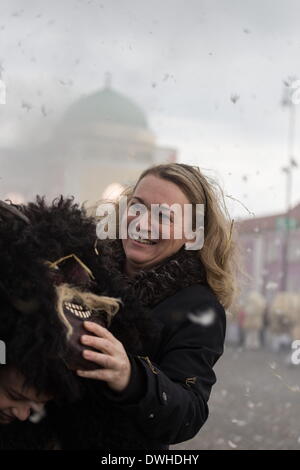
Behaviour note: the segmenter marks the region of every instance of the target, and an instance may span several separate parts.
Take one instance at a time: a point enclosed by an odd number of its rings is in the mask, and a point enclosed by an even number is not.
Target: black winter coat
[[[131,380],[126,392],[117,397],[108,390],[106,394],[115,408],[126,413],[128,420],[139,435],[139,440],[143,435],[146,449],[168,449],[170,444],[176,444],[192,438],[196,435],[205,422],[208,416],[208,401],[212,387],[216,381],[213,366],[222,354],[225,331],[225,315],[224,310],[209,287],[197,283],[181,290],[156,306],[151,313],[156,316],[164,323],[164,329],[158,349],[149,356],[134,356],[130,357],[133,366]],[[204,324],[192,321],[193,315]],[[132,437],[134,443],[134,433]]]

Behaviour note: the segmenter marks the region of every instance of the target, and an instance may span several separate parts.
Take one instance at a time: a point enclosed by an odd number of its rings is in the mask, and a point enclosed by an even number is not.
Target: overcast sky
[[[68,104],[83,94],[91,93],[103,86],[105,73],[111,72],[113,87],[136,101],[145,111],[160,144],[178,147],[181,161],[197,164],[211,176],[216,177],[228,195],[238,199],[241,203],[228,201],[232,216],[249,216],[244,204],[250,212],[260,215],[283,211],[285,206],[285,177],[281,169],[287,162],[288,109],[281,106],[284,80],[289,76],[300,77],[300,2],[293,0],[98,0],[80,1],[76,0],[26,1],[0,0],[0,70],[7,89],[7,104],[0,106],[0,146],[13,146],[17,143],[45,138]],[[296,121],[295,158],[300,161],[300,112],[296,106]],[[300,203],[300,168],[294,170],[293,203]]]

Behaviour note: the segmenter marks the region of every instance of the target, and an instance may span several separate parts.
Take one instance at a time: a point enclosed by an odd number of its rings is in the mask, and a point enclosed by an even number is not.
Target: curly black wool
[[[51,262],[73,253],[84,262],[92,271],[95,279],[88,288],[95,293],[105,295],[111,292],[111,276],[113,269],[113,258],[105,258],[96,254],[94,247],[96,239],[96,226],[93,218],[87,216],[85,210],[74,202],[73,198],[59,197],[50,204],[46,203],[45,199],[38,196],[35,202],[16,207],[31,221],[27,224],[17,217],[7,217],[0,211],[0,291],[1,311],[0,338],[7,344],[7,361],[16,365],[26,378],[28,385],[34,385],[37,390],[42,392],[47,391],[58,397],[78,397],[80,379],[67,369],[62,360],[66,351],[66,333],[55,311],[56,293],[45,261]],[[128,297],[112,323],[111,328],[113,332],[123,343],[128,352],[136,353],[141,351],[157,337],[161,325],[154,323],[150,313],[138,303],[138,299]],[[16,305],[29,305],[29,312],[17,310]],[[120,298],[120,292],[115,295]]]

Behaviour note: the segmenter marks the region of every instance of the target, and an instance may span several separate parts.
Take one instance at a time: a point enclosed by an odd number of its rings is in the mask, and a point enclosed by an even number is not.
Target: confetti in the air
[[[208,310],[200,312],[194,313],[192,312],[188,313],[188,318],[194,323],[204,326],[208,326],[210,325],[214,322],[215,318],[215,311],[212,309],[208,309]]]
[[[238,94],[234,93],[232,95],[231,93],[230,100],[233,101],[231,102],[235,104],[240,98],[240,96]]]

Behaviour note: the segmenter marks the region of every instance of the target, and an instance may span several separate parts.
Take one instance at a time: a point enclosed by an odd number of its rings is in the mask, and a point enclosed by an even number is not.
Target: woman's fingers
[[[88,335],[84,335],[81,337],[81,341],[84,345],[92,347],[97,350],[105,352],[111,355],[113,355],[115,350],[114,344],[110,341],[106,339]]]
[[[84,326],[88,331],[92,332],[97,336],[105,338],[111,341],[118,342],[118,341],[111,332],[108,331],[107,328],[103,327],[102,326],[95,323],[94,322],[84,321]]]
[[[84,358],[97,364],[105,368],[106,369],[116,369],[117,367],[117,361],[111,356],[88,350],[84,350],[82,354]]]
[[[130,379],[131,369],[130,361],[122,343],[110,332],[106,328],[92,322],[84,321],[84,328],[94,336],[87,334],[81,336],[81,341],[83,344],[96,350],[97,351],[93,351],[85,349],[83,352],[83,357],[88,360],[102,367],[101,368],[93,371],[81,370],[77,370],[77,375],[87,378],[106,381],[111,388],[117,391],[122,391],[128,384]]]
[[[109,382],[113,381],[114,375],[112,371],[110,370],[102,369],[98,369],[96,370],[89,371],[85,370],[77,370],[77,374],[82,377],[98,380],[102,380],[108,382]]]

